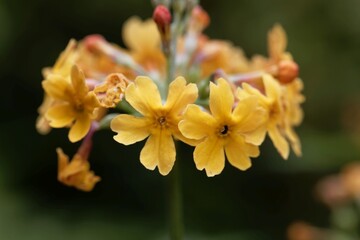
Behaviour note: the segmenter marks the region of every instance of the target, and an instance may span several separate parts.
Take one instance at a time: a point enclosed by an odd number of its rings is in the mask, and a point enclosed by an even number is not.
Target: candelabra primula
[[[221,173],[225,164],[225,154],[230,164],[241,170],[247,170],[251,165],[250,157],[257,157],[260,153],[259,148],[267,133],[284,160],[288,158],[291,146],[297,156],[301,155],[300,141],[293,128],[301,123],[303,116],[300,104],[305,100],[302,94],[303,83],[298,77],[298,66],[286,49],[287,41],[283,28],[277,23],[268,33],[269,58],[260,55],[248,60],[241,49],[224,40],[212,40],[202,32],[209,25],[210,19],[206,12],[194,1],[164,1],[163,5],[157,2],[153,18],[144,21],[137,17],[130,18],[123,26],[123,38],[127,49],[111,44],[99,35],[91,35],[78,42],[72,39],[53,67],[44,69],[43,73],[44,79],[42,84],[45,92],[44,102],[39,108],[39,117],[37,121],[37,130],[44,135],[52,128],[70,128],[69,137],[70,142],[90,141],[95,131],[110,128],[117,134],[113,137],[117,142],[127,145],[147,139],[144,147],[140,154],[140,161],[147,169],[154,170],[157,166],[161,175],[167,175],[173,167],[176,159],[175,141],[181,141],[195,147],[194,158],[197,169],[206,171],[207,176],[213,176]],[[89,169],[88,157],[91,149],[90,145],[78,152],[70,163],[61,150],[57,150],[59,157],[59,176],[63,176],[65,170],[67,177],[59,177],[59,181],[82,190],[89,191],[99,179]],[[124,100],[129,104],[121,104]],[[172,7],[173,15],[169,14]],[[115,115],[116,111],[123,114]]]

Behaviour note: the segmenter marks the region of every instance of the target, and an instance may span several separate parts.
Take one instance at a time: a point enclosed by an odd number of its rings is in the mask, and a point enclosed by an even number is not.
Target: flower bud
[[[169,27],[172,19],[171,14],[168,8],[167,8],[163,5],[158,5],[155,9],[153,15],[153,19],[157,25],[158,28],[160,32],[160,34],[165,34],[165,32],[169,30]]]
[[[190,27],[197,32],[201,32],[202,31],[208,26],[210,22],[210,18],[206,11],[200,6],[198,4],[197,6],[193,8],[191,15]]]
[[[299,69],[298,64],[293,61],[289,60],[283,60],[279,62],[278,67],[278,71],[276,76],[279,81],[283,84],[286,84],[291,82],[298,77],[299,71]]]
[[[155,9],[153,15],[153,19],[157,25],[161,38],[162,46],[165,55],[168,55],[170,51],[170,41],[171,35],[170,30],[171,18],[172,20],[171,14],[168,8],[167,8],[163,5],[158,5]]]
[[[105,42],[105,41],[104,37],[98,34],[92,34],[94,35],[90,35],[84,38],[84,44],[86,48],[87,49],[91,52],[97,52],[99,47],[99,43],[101,43]]]

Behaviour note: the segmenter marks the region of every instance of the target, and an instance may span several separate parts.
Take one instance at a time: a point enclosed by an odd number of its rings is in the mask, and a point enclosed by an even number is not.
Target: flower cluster
[[[248,59],[242,50],[225,40],[212,40],[202,32],[211,23],[208,14],[194,1],[154,1],[155,7],[153,18],[144,21],[137,17],[130,18],[123,26],[123,38],[126,48],[120,47],[107,41],[100,35],[91,35],[78,42],[72,39],[52,68],[46,68],[43,72],[44,79],[42,83],[45,93],[44,101],[39,108],[39,117],[36,125],[39,132],[46,135],[52,128],[70,128],[68,137],[71,142],[83,141],[78,152],[70,162],[61,149],[57,150],[59,158],[59,181],[82,190],[90,191],[100,179],[90,169],[88,157],[92,148],[91,139],[97,130],[109,128],[116,133],[114,140],[125,145],[147,140],[140,154],[140,162],[148,169],[153,170],[157,167],[161,175],[167,175],[174,166],[176,159],[176,142],[180,141],[195,147],[193,155],[197,170],[205,170],[208,177],[220,174],[224,168],[226,158],[232,166],[244,171],[251,166],[251,159],[259,156],[260,152],[259,147],[268,135],[282,158],[287,159],[291,148],[297,156],[301,156],[301,146],[299,138],[293,129],[302,122],[303,113],[300,105],[304,102],[302,81],[298,78],[299,68],[290,53],[286,52],[287,42],[286,35],[282,27],[277,24],[268,33],[268,57],[258,55]]]

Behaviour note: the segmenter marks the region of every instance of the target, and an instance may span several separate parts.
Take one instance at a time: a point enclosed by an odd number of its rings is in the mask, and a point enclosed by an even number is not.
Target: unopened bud
[[[278,67],[278,72],[276,76],[279,81],[284,84],[290,83],[291,82],[297,78],[299,74],[299,69],[298,64],[293,61],[289,60],[283,60],[279,62]]]
[[[172,18],[169,9],[163,5],[158,5],[155,9],[153,15],[153,19],[157,25],[161,34],[165,33],[169,28],[171,21]]]
[[[167,54],[168,56],[170,49],[170,40],[171,36],[170,31],[170,26],[172,18],[169,9],[167,8],[163,5],[158,5],[155,9],[153,15],[153,19],[154,21],[157,25],[161,38],[163,50],[166,56]]]
[[[99,43],[101,43],[105,41],[104,37],[100,35],[96,34],[92,34],[94,35],[90,35],[84,38],[84,44],[86,48],[87,49],[92,52],[94,52],[98,51],[99,45]]]
[[[210,22],[210,18],[206,11],[200,6],[198,5],[194,7],[191,14],[191,28],[198,32],[200,32],[208,26]]]

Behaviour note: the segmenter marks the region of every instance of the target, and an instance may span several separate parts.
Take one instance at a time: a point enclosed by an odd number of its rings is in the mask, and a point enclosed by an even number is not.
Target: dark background
[[[152,6],[149,1],[128,1],[116,0],[89,1],[1,0],[0,5],[0,102],[1,106],[0,135],[0,239],[70,239],[167,239],[167,192],[169,178],[145,169],[138,160],[139,151],[143,144],[125,147],[112,140],[113,133],[106,131],[96,133],[94,149],[91,157],[92,167],[102,180],[91,193],[84,193],[64,186],[56,181],[57,161],[55,147],[62,147],[66,153],[72,155],[79,145],[67,142],[67,129],[56,129],[46,136],[39,135],[35,129],[37,107],[42,103],[41,68],[51,66],[70,38],[80,39],[92,33],[102,34],[106,39],[122,46],[121,29],[123,22],[134,14],[148,19],[152,14]],[[247,239],[256,240],[285,239],[287,226],[295,220],[304,220],[323,227],[329,226],[329,210],[316,200],[313,193],[313,185],[323,176],[336,171],[347,162],[360,160],[360,136],[357,132],[360,126],[360,0],[301,0],[296,1],[278,0],[264,1],[258,0],[224,1],[201,1],[211,17],[211,25],[205,32],[212,38],[228,39],[244,49],[248,57],[256,53],[266,54],[266,33],[277,22],[281,23],[287,32],[289,43],[288,48],[300,66],[300,75],[305,84],[305,119],[301,127],[297,129],[303,144],[303,158],[292,157],[287,161],[282,160],[268,139],[263,145],[261,157],[253,160],[253,168],[243,173],[227,164],[222,174],[213,178],[207,178],[204,172],[197,171],[191,157],[192,149],[182,144],[182,157],[185,222],[188,239]]]

